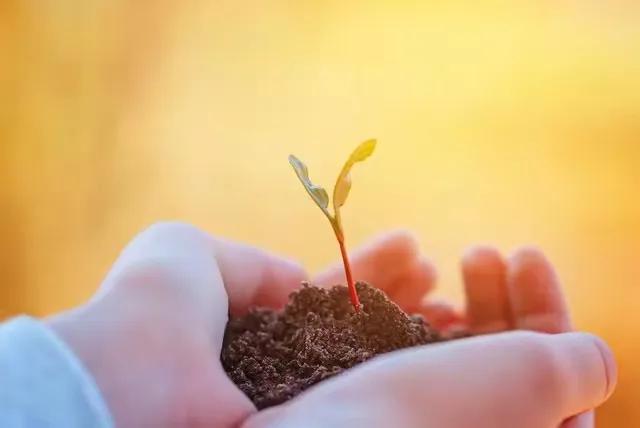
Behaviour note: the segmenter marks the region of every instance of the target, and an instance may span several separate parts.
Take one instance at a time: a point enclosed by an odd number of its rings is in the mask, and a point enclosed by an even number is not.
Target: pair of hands
[[[435,269],[420,252],[413,236],[403,231],[383,235],[351,256],[355,277],[377,285],[408,312],[420,312],[441,328],[463,325],[478,333],[496,333],[515,329],[532,330],[488,335],[386,354],[321,383],[287,403],[259,412],[226,375],[219,360],[228,313],[241,314],[253,305],[280,307],[307,276],[300,265],[261,250],[210,236],[190,225],[163,222],[142,232],[123,251],[96,294],[87,304],[45,321],[69,345],[93,375],[119,427],[193,426],[258,428],[271,427],[515,427],[592,427],[593,409],[609,397],[616,383],[616,368],[611,352],[601,340],[588,334],[570,333],[570,321],[557,278],[545,257],[535,249],[523,248],[506,260],[494,248],[476,247],[463,256],[462,269],[467,299],[466,313],[460,315],[451,306],[423,299],[435,284]],[[344,282],[340,264],[319,273],[313,282],[321,286]]]

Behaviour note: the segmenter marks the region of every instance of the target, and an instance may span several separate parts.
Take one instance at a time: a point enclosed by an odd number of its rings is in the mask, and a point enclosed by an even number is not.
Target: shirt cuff
[[[93,378],[69,347],[51,330],[39,321],[26,316],[21,316],[0,325],[0,426],[21,427],[92,427],[101,428],[114,426],[108,409]]]

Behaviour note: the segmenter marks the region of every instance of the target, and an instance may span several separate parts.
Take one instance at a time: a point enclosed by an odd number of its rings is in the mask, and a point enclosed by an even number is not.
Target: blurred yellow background
[[[364,138],[377,137],[380,145],[371,160],[354,172],[354,186],[343,215],[349,243],[353,246],[379,231],[400,226],[415,230],[442,273],[438,295],[462,300],[457,258],[469,243],[495,243],[506,252],[523,243],[538,244],[554,260],[565,284],[577,326],[603,336],[613,346],[621,366],[619,390],[597,416],[601,427],[640,426],[640,262],[640,3],[632,1],[529,1],[375,2],[235,1],[195,2],[96,0],[73,2],[4,0],[0,5],[0,237],[0,318],[24,311],[42,316],[77,304],[90,296],[119,250],[136,231],[159,219],[183,219],[218,234],[254,243],[298,258],[313,270],[339,256],[327,221],[304,193],[286,160],[291,151],[307,162],[313,179],[330,187],[347,153]]]

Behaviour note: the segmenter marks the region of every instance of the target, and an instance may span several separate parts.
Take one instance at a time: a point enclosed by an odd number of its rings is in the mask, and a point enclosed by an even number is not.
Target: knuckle
[[[543,251],[542,250],[539,246],[533,244],[530,244],[526,245],[522,245],[516,248],[515,253],[522,255],[524,257],[538,257],[544,255]]]
[[[185,281],[187,274],[180,264],[173,263],[165,258],[161,257],[154,257],[139,260],[132,264],[124,267],[118,274],[116,278],[116,282],[126,285],[135,286],[152,285],[156,286],[165,285],[173,285]]]
[[[526,332],[528,333],[522,333],[521,350],[522,364],[526,367],[527,379],[525,379],[529,386],[532,396],[537,400],[544,400],[545,404],[551,406],[559,402],[559,400],[565,387],[564,370],[562,360],[553,346],[551,341],[548,340],[549,336],[541,333]]]
[[[511,260],[517,262],[521,269],[533,268],[540,265],[544,263],[546,259],[546,257],[544,253],[539,247],[531,245],[522,246],[517,249],[512,253]]]

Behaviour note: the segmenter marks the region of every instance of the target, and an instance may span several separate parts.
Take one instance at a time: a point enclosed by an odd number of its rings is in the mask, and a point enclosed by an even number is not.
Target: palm
[[[451,327],[466,328],[476,333],[497,332],[515,328],[557,333],[569,330],[570,326],[568,314],[560,288],[552,268],[542,254],[532,249],[522,249],[506,262],[496,250],[484,247],[472,250],[462,259],[462,269],[467,298],[466,311],[456,311],[453,306],[442,302],[434,302],[426,298],[435,285],[436,271],[433,265],[421,252],[414,237],[406,232],[395,232],[382,236],[354,252],[352,259],[354,275],[359,279],[368,281],[382,289],[407,312],[421,313],[438,328],[446,329]],[[271,277],[265,282],[259,274],[249,281],[244,277],[244,283],[262,284],[251,292],[253,297],[233,306],[235,313],[242,313],[250,306],[267,304],[277,307],[284,303],[289,292],[297,287],[302,274],[297,267],[276,264],[267,269]],[[318,285],[328,286],[345,282],[341,263],[336,263],[315,276],[312,282]],[[244,397],[237,397],[236,406],[245,406]],[[211,408],[211,403],[203,403],[204,408]],[[230,290],[232,302],[234,297]]]
[[[552,268],[541,253],[533,249],[521,249],[506,262],[496,250],[485,247],[472,249],[462,260],[462,269],[467,298],[466,311],[457,311],[449,304],[431,301],[426,297],[434,287],[436,278],[436,269],[421,252],[413,236],[405,232],[394,232],[383,236],[354,252],[352,259],[354,275],[359,279],[368,281],[382,289],[407,312],[422,314],[437,327],[443,329],[454,327],[468,329],[475,333],[497,332],[516,328],[555,333],[566,331],[570,328],[568,313],[559,285]],[[316,275],[313,281],[316,285],[328,286],[344,282],[344,275],[340,262]],[[314,394],[313,388],[306,395]]]

